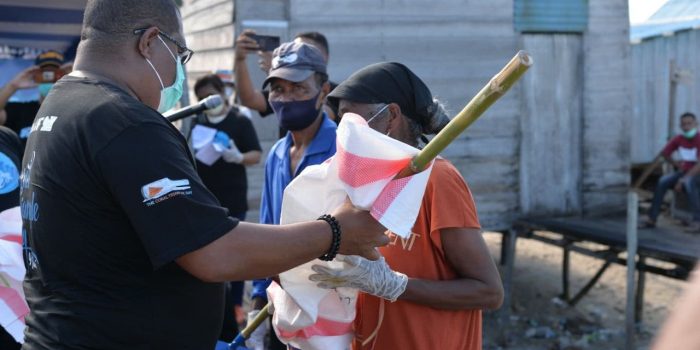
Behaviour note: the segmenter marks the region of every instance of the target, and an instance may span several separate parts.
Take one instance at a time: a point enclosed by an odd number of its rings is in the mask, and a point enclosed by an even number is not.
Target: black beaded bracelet
[[[335,217],[328,214],[321,215],[317,220],[321,220],[325,221],[330,225],[333,236],[331,245],[327,253],[319,257],[320,260],[327,261],[331,261],[335,258],[338,253],[340,247],[341,237],[341,229],[339,224]]]

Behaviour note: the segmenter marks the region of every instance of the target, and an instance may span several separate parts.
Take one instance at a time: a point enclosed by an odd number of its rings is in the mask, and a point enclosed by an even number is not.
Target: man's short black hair
[[[97,42],[101,47],[110,48],[119,44],[130,37],[134,37],[134,30],[155,26],[168,35],[175,35],[179,30],[178,8],[172,0],[88,0],[85,10],[81,35],[81,40],[89,40]]]
[[[306,32],[298,33],[294,38],[300,38],[307,39],[319,44],[324,51],[326,55],[330,54],[328,42],[325,36],[318,32],[313,31],[311,32]]]
[[[696,116],[692,113],[690,112],[686,112],[682,114],[680,118],[681,120],[686,117],[691,118],[694,120],[696,120]]]
[[[222,79],[218,75],[214,74],[209,74],[198,78],[194,85],[194,89],[195,93],[202,88],[208,86],[212,86],[215,90],[219,92],[219,93],[224,92],[225,88]]]

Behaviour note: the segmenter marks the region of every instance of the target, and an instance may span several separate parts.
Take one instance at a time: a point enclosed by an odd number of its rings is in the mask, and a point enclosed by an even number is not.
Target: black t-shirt
[[[248,209],[247,200],[247,179],[245,166],[240,164],[226,162],[221,157],[213,165],[209,166],[197,160],[197,170],[203,182],[207,187],[218,199],[222,205],[230,210],[231,214],[245,213]],[[197,124],[222,131],[229,135],[241,153],[244,153],[255,150],[261,151],[261,147],[251,121],[240,113],[233,107],[224,120],[216,124],[210,123],[204,115],[197,118]]]
[[[235,227],[238,221],[230,217],[199,179],[185,139],[164,117],[115,86],[88,79],[65,77],[55,85],[39,110],[29,138],[22,166],[21,203],[25,239],[24,256],[27,273],[24,283],[25,294],[31,311],[26,318],[25,349],[213,349],[221,328],[224,290],[222,283],[204,283],[178,266],[174,259],[208,244]]]
[[[7,118],[5,124],[9,128],[17,134],[21,140],[22,150],[25,147],[30,130],[36,115],[40,107],[39,101],[33,101],[31,102],[11,102],[6,104],[5,109]]]

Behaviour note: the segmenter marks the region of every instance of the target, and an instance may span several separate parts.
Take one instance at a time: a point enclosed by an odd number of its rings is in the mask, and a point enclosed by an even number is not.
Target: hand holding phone
[[[255,41],[258,45],[260,50],[265,52],[272,51],[280,45],[280,37],[278,36],[261,35],[255,34],[245,34],[249,37]]]
[[[60,79],[65,73],[61,68],[52,66],[46,66],[35,70],[33,76],[34,81],[38,84],[43,83],[54,83]]]

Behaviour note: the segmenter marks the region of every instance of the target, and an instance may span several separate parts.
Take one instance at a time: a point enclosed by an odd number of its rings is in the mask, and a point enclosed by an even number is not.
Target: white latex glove
[[[346,287],[355,288],[369,294],[389,300],[393,302],[405,291],[408,279],[406,275],[392,270],[385,261],[382,256],[379,260],[373,261],[357,256],[338,256],[336,259],[345,263],[345,269],[335,269],[320,265],[312,265],[312,269],[317,273],[309,276],[309,280],[316,282],[318,287],[326,289],[331,289],[341,287]]]
[[[269,330],[269,324],[268,320],[265,320],[252,332],[250,336],[246,341],[246,347],[251,350],[265,350],[264,341],[267,334]],[[249,325],[261,310],[250,310],[247,315],[247,321]]]
[[[238,149],[235,144],[231,139],[229,142],[229,148],[222,151],[222,157],[226,162],[240,164],[243,160],[243,155]]]

